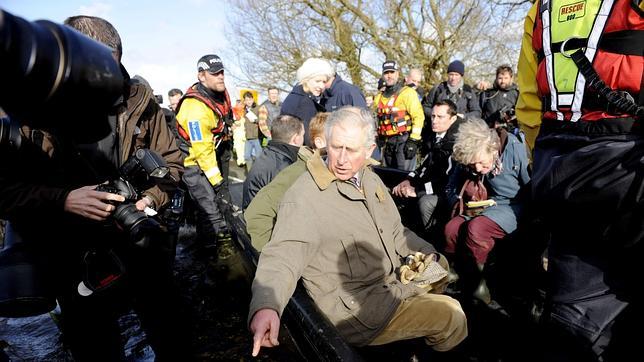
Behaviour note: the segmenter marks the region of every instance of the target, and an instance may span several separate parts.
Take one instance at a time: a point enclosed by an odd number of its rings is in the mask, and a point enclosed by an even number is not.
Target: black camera
[[[120,177],[109,182],[96,187],[97,191],[107,192],[123,196],[126,200],[121,203],[115,203],[116,208],[112,215],[118,226],[127,233],[133,244],[140,247],[147,247],[152,237],[163,230],[161,224],[154,218],[136,208],[135,202],[140,198],[141,192],[167,175],[169,170],[161,156],[148,149],[138,149],[119,169]]]
[[[516,119],[516,114],[514,106],[506,105],[499,110],[493,113],[486,118],[486,123],[492,128],[500,127],[504,127],[511,131],[518,127]]]
[[[159,94],[155,94],[157,95],[154,95],[155,102],[159,104],[162,104],[163,102],[163,96]]]
[[[509,123],[515,120],[516,120],[516,112],[514,107],[510,106],[504,106],[499,112],[499,118],[505,123]]]
[[[107,117],[113,110],[115,104],[122,95],[125,81],[120,65],[114,58],[110,48],[84,35],[69,27],[42,20],[33,23],[0,10],[0,78],[2,82],[0,89],[0,105],[14,122],[44,129],[59,129],[80,143],[90,143],[104,138],[111,131]]]
[[[125,85],[125,72],[113,56],[112,49],[84,35],[69,27],[47,21],[30,22],[0,9],[0,78],[2,82],[0,89],[0,107],[9,116],[0,118],[0,155],[6,155],[9,151],[19,149],[22,140],[20,128],[24,126],[50,131],[66,137],[75,143],[93,143],[106,137],[111,131],[109,117],[115,117],[115,106],[121,99]],[[51,257],[34,242],[26,239],[9,222],[4,240],[5,244],[0,252],[0,316],[15,317],[41,314],[53,309],[56,303],[53,290]],[[136,213],[128,212],[132,208],[124,208],[118,214],[140,243],[146,243],[145,237],[138,236],[144,229],[156,226]],[[136,163],[146,161],[134,160],[127,166],[136,169]]]

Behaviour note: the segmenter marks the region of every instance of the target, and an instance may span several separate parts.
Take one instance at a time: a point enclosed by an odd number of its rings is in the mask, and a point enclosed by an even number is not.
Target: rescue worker
[[[183,178],[191,197],[197,206],[197,232],[199,238],[208,243],[214,243],[228,234],[227,226],[223,215],[218,206],[218,199],[229,198],[227,189],[228,163],[230,159],[230,125],[233,119],[230,99],[224,83],[224,66],[218,55],[208,54],[198,60],[198,82],[190,87],[177,106],[177,119],[181,136],[190,142],[189,152],[184,162],[185,170]]]
[[[383,162],[385,166],[406,171],[415,170],[417,150],[421,142],[421,134],[425,119],[422,106],[414,89],[399,83],[399,68],[396,62],[392,60],[386,60],[382,66],[382,73],[386,89],[378,93],[374,101],[376,107],[378,126],[377,130],[379,145],[383,146]]]
[[[632,269],[641,263],[644,231],[644,201],[643,197],[644,143],[641,121],[644,114],[641,91],[644,60],[644,8],[641,0],[613,0],[580,2],[572,0],[541,1],[534,4],[527,16],[518,72],[520,93],[517,109],[519,124],[526,135],[529,146],[534,149],[533,196],[543,215],[551,235],[548,251],[548,284],[545,317],[551,339],[546,345],[546,360],[622,361],[632,359],[639,351],[640,337],[634,331],[640,329],[643,316],[640,273]]]

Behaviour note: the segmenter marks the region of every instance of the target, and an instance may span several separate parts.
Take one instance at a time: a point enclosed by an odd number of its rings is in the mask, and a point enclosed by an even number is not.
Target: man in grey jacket
[[[375,123],[369,111],[353,107],[347,107],[332,113],[326,123],[327,157],[323,159],[317,151],[307,163],[307,169],[286,193],[279,205],[277,220],[270,242],[263,248],[252,289],[253,293],[249,314],[250,329],[254,334],[253,356],[257,355],[261,346],[270,347],[277,345],[280,317],[300,278],[310,296],[348,342],[359,346],[384,344],[399,340],[421,337],[435,350],[447,351],[459,344],[467,335],[467,325],[465,315],[459,303],[450,297],[427,292],[440,290],[441,279],[427,288],[421,288],[414,283],[404,283],[398,276],[402,258],[416,252],[422,252],[446,265],[444,258],[437,254],[432,246],[402,226],[396,207],[380,178],[367,167],[367,161],[375,146]]]

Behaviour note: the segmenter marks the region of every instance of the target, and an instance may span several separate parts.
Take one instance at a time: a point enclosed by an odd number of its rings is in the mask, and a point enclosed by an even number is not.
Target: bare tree
[[[341,74],[354,84],[363,89],[372,90],[380,73],[380,66],[385,59],[394,59],[406,68],[414,66],[423,69],[425,76],[424,87],[428,88],[441,80],[450,61],[461,58],[467,65],[466,78],[476,79],[493,74],[494,68],[501,63],[515,64],[520,46],[523,18],[530,4],[519,0],[428,0],[369,1],[357,0],[234,0],[232,14],[234,19],[229,36],[235,46],[231,50],[236,58],[242,73],[235,76],[247,85],[264,88],[275,84],[287,92],[294,83],[295,71],[306,58],[313,56],[324,57],[336,63]]]

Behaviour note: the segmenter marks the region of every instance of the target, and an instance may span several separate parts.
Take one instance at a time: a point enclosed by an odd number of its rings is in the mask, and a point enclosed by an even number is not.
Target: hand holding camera
[[[124,202],[125,198],[118,194],[97,190],[97,186],[86,186],[71,191],[66,198],[64,206],[64,210],[96,221],[102,221],[109,217],[116,208],[115,204]]]
[[[110,206],[114,207],[112,217],[116,222],[117,226],[128,233],[133,244],[142,247],[148,247],[151,237],[163,229],[160,223],[155,219],[149,216],[144,210],[152,204],[151,200],[141,195],[142,191],[166,176],[169,170],[161,156],[148,149],[140,149],[119,168],[120,177],[105,184],[98,185],[95,189],[101,196],[114,198],[119,197],[123,201],[113,200],[111,205],[105,207],[108,216],[111,211]]]

